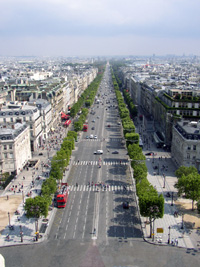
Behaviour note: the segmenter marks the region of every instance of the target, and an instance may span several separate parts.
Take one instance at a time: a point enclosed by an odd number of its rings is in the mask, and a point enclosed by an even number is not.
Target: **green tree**
[[[24,208],[26,212],[26,215],[29,219],[30,217],[37,218],[39,219],[42,216],[47,217],[48,213],[48,209],[49,205],[48,200],[40,196],[36,196],[35,198],[30,198],[26,199],[25,206]]]
[[[49,178],[45,180],[42,185],[42,189],[43,191],[43,186],[45,186],[49,188],[48,191],[49,193],[47,194],[51,195],[55,193],[56,191],[57,186],[56,181],[57,180],[53,178]],[[42,193],[43,195],[43,192]]]
[[[140,162],[142,163],[134,164],[134,177],[136,181],[136,184],[140,182],[144,179],[147,178],[147,170],[148,170],[145,163],[144,162]]]
[[[193,166],[188,167],[184,166],[180,166],[176,171],[175,173],[177,177],[177,178],[181,178],[183,174],[184,175],[187,176],[187,175],[195,173],[198,173],[197,169]]]
[[[57,164],[56,157],[54,159],[54,156],[51,162],[51,168],[50,177],[51,177],[58,180],[62,180],[63,174],[61,170],[59,165]]]
[[[197,173],[192,173],[190,174],[186,175],[188,176],[182,175],[178,180],[176,184],[175,182],[175,188],[179,189],[178,190],[178,194],[179,196],[183,194],[184,193],[186,198],[192,200],[192,211],[194,208],[194,201],[198,201],[200,198],[200,175]]]
[[[164,214],[164,199],[163,195],[158,195],[155,189],[155,192],[151,186],[150,185],[149,190],[145,190],[143,194],[139,195],[139,202],[140,212],[142,216],[147,217],[149,218],[150,224],[150,238],[152,235],[152,223],[154,223],[157,218],[162,218]]]
[[[74,122],[74,130],[77,132],[81,130],[82,130],[83,125],[84,124],[79,121],[75,121],[77,122]]]

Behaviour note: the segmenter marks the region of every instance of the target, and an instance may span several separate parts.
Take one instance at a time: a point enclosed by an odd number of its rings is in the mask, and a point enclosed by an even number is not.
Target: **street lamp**
[[[164,181],[163,188],[165,188],[165,182],[166,178],[164,172],[163,175]]]
[[[8,212],[8,214],[9,226],[10,228],[10,212]]]
[[[182,211],[181,217],[182,215],[182,222],[181,229],[184,229],[183,219],[184,215]]]
[[[23,236],[22,225],[20,225],[20,232],[21,242],[23,242]]]
[[[36,234],[35,232],[36,236],[36,241],[38,241],[38,235],[39,237],[38,228],[38,223],[39,215],[40,209],[39,211],[39,206],[31,206],[31,207],[30,211],[34,213],[35,219],[35,228]]]
[[[175,192],[171,192],[172,195],[171,206],[173,206],[173,193]]]
[[[22,198],[24,204],[24,193],[22,189]]]
[[[168,244],[170,244],[170,231],[171,227],[169,225],[168,230],[169,228],[168,240]]]
[[[159,212],[159,207],[155,205],[153,207],[152,205],[149,209],[150,211],[150,215],[151,219],[150,219],[152,223],[152,217],[153,219],[153,234],[151,233],[149,234],[154,236],[153,237],[152,241],[153,240],[154,242],[155,230],[155,220]],[[152,233],[152,225],[151,227],[151,231]]]

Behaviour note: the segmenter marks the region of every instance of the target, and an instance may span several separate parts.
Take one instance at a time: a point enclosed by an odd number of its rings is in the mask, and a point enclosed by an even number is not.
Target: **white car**
[[[96,150],[98,151],[94,151],[94,154],[103,154],[103,150]]]
[[[94,139],[97,139],[97,135],[94,135]]]
[[[90,136],[90,139],[93,139],[94,137],[92,133]]]

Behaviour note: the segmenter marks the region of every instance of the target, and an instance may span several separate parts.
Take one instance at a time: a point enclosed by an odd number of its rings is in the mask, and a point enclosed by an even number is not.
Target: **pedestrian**
[[[174,245],[174,239],[172,237],[171,241],[171,244]]]
[[[25,180],[25,176],[23,176],[23,180]]]
[[[7,194],[7,200],[9,200],[9,196]]]
[[[178,239],[176,237],[175,241],[175,245],[178,246]]]

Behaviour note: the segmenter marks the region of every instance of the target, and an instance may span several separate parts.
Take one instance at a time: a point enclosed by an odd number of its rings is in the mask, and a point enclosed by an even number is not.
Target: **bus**
[[[88,124],[84,124],[83,127],[83,131],[86,132],[88,131]]]
[[[62,208],[66,207],[66,205],[68,197],[68,191],[67,184],[62,184],[61,189],[57,195],[56,199],[57,205],[58,208]]]
[[[70,116],[62,112],[61,113],[61,120],[64,121],[68,120],[70,117]]]

